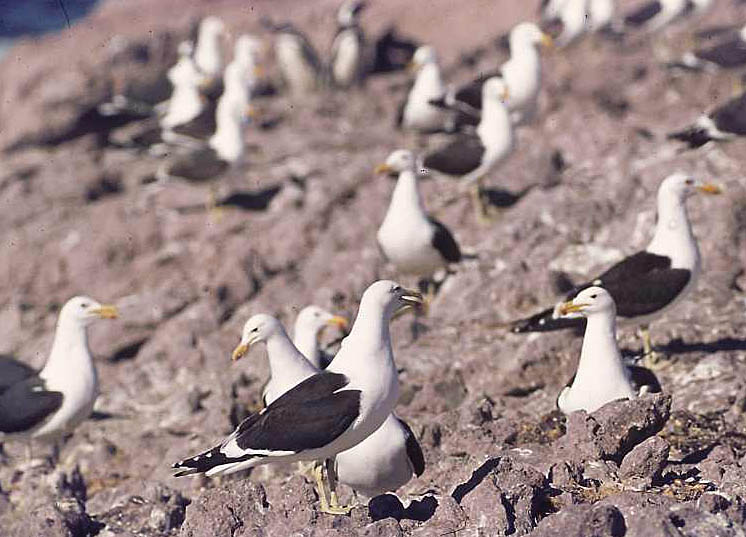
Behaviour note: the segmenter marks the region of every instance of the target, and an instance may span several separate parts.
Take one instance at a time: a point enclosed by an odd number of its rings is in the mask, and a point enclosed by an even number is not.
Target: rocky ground
[[[3,154],[0,176],[0,350],[41,367],[50,346],[57,309],[71,295],[85,293],[121,307],[121,320],[94,326],[89,330],[103,389],[95,415],[63,445],[58,465],[26,468],[23,443],[6,441],[0,461],[0,533],[4,536],[338,536],[457,535],[739,536],[746,534],[746,200],[744,141],[683,153],[664,136],[731,95],[739,74],[673,75],[658,65],[689,45],[695,27],[746,19],[746,10],[723,0],[711,15],[653,40],[634,38],[624,46],[593,40],[547,55],[541,120],[521,131],[516,155],[489,179],[501,216],[492,226],[478,226],[467,198],[450,203],[455,183],[439,176],[422,183],[427,204],[477,259],[467,261],[444,283],[428,315],[416,326],[403,317],[391,327],[403,394],[397,411],[411,423],[425,451],[427,471],[394,495],[381,496],[343,518],[320,514],[312,484],[289,468],[259,468],[247,476],[227,479],[171,478],[169,464],[214,442],[232,429],[231,417],[257,402],[268,368],[261,349],[235,365],[228,360],[243,323],[252,313],[269,312],[290,323],[299,309],[311,302],[351,317],[363,288],[379,277],[397,277],[380,259],[374,237],[394,184],[371,171],[394,148],[438,145],[398,133],[391,126],[407,77],[398,73],[371,79],[364,90],[294,101],[282,96],[258,103],[265,116],[280,119],[274,130],[248,129],[249,168],[221,183],[220,198],[230,200],[215,217],[204,212],[205,187],[148,183],[159,162],[155,157],[100,146],[95,135],[82,136],[51,147],[29,145]],[[512,335],[501,324],[555,300],[559,271],[578,281],[648,242],[654,219],[654,194],[660,179],[678,168],[727,187],[725,196],[690,199],[689,207],[706,269],[692,297],[653,326],[654,341],[665,356],[657,372],[665,394],[610,404],[591,415],[579,412],[566,419],[555,411],[555,398],[575,369],[581,342],[574,334]],[[80,111],[118,88],[152,84],[195,18],[210,11],[223,17],[234,32],[259,31],[259,16],[288,17],[308,31],[319,49],[328,47],[336,1],[190,2],[108,2],[69,31],[17,45],[0,64],[0,146],[11,147],[42,132],[70,133]],[[474,69],[461,63],[461,55],[485,47],[478,68],[489,68],[503,57],[491,42],[515,22],[534,17],[534,3],[434,0],[424,4],[379,0],[363,18],[373,35],[394,21],[402,33],[437,46],[452,80],[467,80]],[[640,352],[633,329],[620,330],[620,343],[628,357]]]

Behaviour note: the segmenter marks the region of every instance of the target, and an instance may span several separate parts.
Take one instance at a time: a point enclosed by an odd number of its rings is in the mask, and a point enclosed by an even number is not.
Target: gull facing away
[[[329,68],[331,81],[337,88],[348,88],[363,82],[368,67],[367,60],[365,36],[361,27],[359,18],[361,13],[367,5],[363,0],[347,0],[340,7],[337,13],[337,22],[338,28],[332,46]]]
[[[15,435],[27,439],[40,439],[54,442],[73,430],[91,414],[98,392],[98,378],[87,340],[87,326],[97,319],[113,319],[118,316],[115,306],[103,305],[88,297],[78,296],[67,301],[60,311],[50,354],[43,369],[37,374],[31,369],[7,357],[0,361],[0,404],[0,433]]]
[[[713,184],[703,182],[678,171],[664,179],[659,186],[657,197],[657,221],[654,236],[646,249],[623,259],[598,277],[577,287],[566,296],[567,301],[585,288],[593,286],[602,286],[610,293],[614,300],[619,318],[642,327],[643,351],[646,356],[653,356],[648,326],[690,293],[694,286],[701,271],[701,257],[686,209],[686,199],[697,192],[716,195],[721,189]],[[530,317],[512,323],[512,331],[517,333],[554,330],[581,326],[583,320],[560,318],[558,314],[559,304]]]
[[[557,401],[558,407],[565,415],[577,410],[593,412],[610,401],[633,398],[648,391],[660,391],[660,386],[648,370],[638,367],[631,371],[624,364],[616,341],[616,308],[613,298],[604,288],[593,286],[582,291],[572,300],[560,305],[560,314],[565,315],[572,313],[582,315],[587,321],[580,358],[576,374],[570,384],[562,390]],[[632,372],[647,373],[648,378],[643,380],[652,380],[652,385],[642,385],[640,390],[636,387]]]
[[[404,289],[394,281],[380,280],[369,286],[362,297],[357,317],[350,333],[343,341],[340,351],[327,369],[308,378],[285,393],[260,412],[249,416],[225,439],[213,448],[174,464],[175,475],[205,474],[209,476],[230,473],[268,463],[326,460],[358,444],[380,427],[393,409],[398,398],[398,383],[389,330],[389,322],[394,312],[404,306],[422,304],[422,298],[418,293]],[[319,472],[316,479],[323,491],[323,482]],[[338,507],[328,512],[348,511]]]
[[[319,339],[327,327],[336,327],[345,334],[348,327],[348,321],[343,317],[331,313],[317,306],[311,305],[302,309],[298,314],[293,327],[293,342],[300,353],[318,369],[324,369],[333,357],[327,357],[321,348]]]

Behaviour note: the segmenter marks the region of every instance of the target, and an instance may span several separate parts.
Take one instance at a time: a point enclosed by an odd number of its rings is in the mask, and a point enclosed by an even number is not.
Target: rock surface
[[[247,128],[247,169],[220,182],[217,197],[225,202],[217,216],[204,212],[208,189],[176,182],[152,183],[159,158],[110,147],[98,133],[76,136],[82,114],[114,91],[157,92],[159,77],[194,20],[210,11],[224,18],[235,36],[249,30],[264,38],[260,17],[291,18],[323,52],[331,41],[336,0],[309,2],[278,0],[201,2],[129,0],[103,3],[86,19],[65,32],[19,43],[0,63],[0,151],[0,351],[41,367],[50,348],[57,311],[66,298],[82,292],[120,306],[121,320],[90,327],[90,340],[102,384],[95,414],[62,445],[58,464],[33,468],[25,464],[23,443],[7,439],[0,454],[0,526],[3,537],[54,536],[381,536],[483,535],[742,536],[746,515],[746,203],[744,140],[683,153],[664,136],[730,96],[735,74],[675,74],[658,65],[686,50],[695,28],[746,19],[746,6],[721,1],[706,19],[680,24],[658,41],[635,36],[623,45],[593,39],[547,56],[539,119],[519,132],[516,154],[487,180],[489,197],[501,207],[501,218],[489,226],[477,225],[467,196],[453,201],[454,181],[436,175],[421,184],[426,206],[453,230],[464,250],[476,254],[443,282],[426,318],[395,320],[392,332],[402,394],[397,410],[422,442],[427,471],[393,495],[383,496],[341,518],[321,514],[312,484],[292,467],[265,467],[225,479],[171,478],[169,464],[220,440],[258,401],[268,367],[261,348],[233,366],[228,359],[247,317],[265,311],[288,323],[310,302],[351,317],[363,288],[378,277],[400,278],[380,258],[374,238],[393,185],[371,171],[391,150],[419,143],[391,127],[408,78],[402,72],[371,78],[363,90],[345,94],[325,93],[299,102],[282,95],[256,102],[266,116],[279,119],[272,129]],[[592,414],[560,415],[555,408],[556,395],[575,371],[581,342],[572,332],[519,336],[505,331],[503,323],[554,302],[568,279],[578,282],[646,244],[655,219],[654,194],[661,179],[678,168],[727,187],[726,196],[687,200],[705,271],[694,293],[651,327],[654,341],[664,356],[657,373],[665,394],[611,403]],[[363,17],[371,36],[395,22],[401,33],[437,46],[450,81],[464,81],[505,58],[491,43],[515,22],[535,17],[533,3],[433,0],[424,11],[407,2],[376,0]],[[640,354],[634,327],[620,327],[619,342],[626,358]],[[473,68],[461,62],[465,52],[479,59]],[[49,446],[34,446],[37,457],[51,452]],[[433,148],[444,141],[436,136],[424,143]],[[620,12],[638,2],[623,1]]]

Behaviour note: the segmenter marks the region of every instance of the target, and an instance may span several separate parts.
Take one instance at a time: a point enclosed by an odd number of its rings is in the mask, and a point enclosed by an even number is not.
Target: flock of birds
[[[400,107],[396,123],[403,129],[423,134],[450,133],[448,143],[421,156],[403,148],[395,151],[375,170],[397,178],[387,213],[376,235],[381,252],[398,273],[417,276],[426,282],[427,297],[387,279],[372,283],[362,295],[357,315],[336,356],[326,356],[318,337],[330,325],[347,331],[347,320],[311,305],[299,313],[291,339],[278,319],[261,313],[247,320],[232,359],[242,359],[253,345],[265,343],[271,374],[262,394],[264,408],[243,420],[232,434],[210,449],[172,465],[176,476],[226,474],[273,462],[312,461],[323,512],[345,514],[351,507],[340,505],[335,486],[341,481],[366,498],[397,489],[426,468],[423,453],[410,427],[394,413],[398,395],[398,380],[389,330],[391,318],[408,309],[423,310],[435,292],[434,275],[462,261],[462,251],[448,228],[428,215],[417,184],[423,168],[455,177],[472,193],[480,221],[491,219],[479,184],[517,149],[515,130],[535,120],[542,84],[541,46],[568,46],[588,33],[601,33],[615,40],[632,31],[654,32],[710,8],[714,0],[656,0],[623,18],[616,17],[613,0],[544,0],[541,6],[542,22],[559,21],[562,30],[554,39],[533,22],[520,22],[509,33],[510,59],[494,72],[484,73],[462,88],[445,84],[434,47],[423,45],[410,54],[414,80]],[[718,194],[721,188],[676,171],[661,181],[657,196],[657,220],[651,244],[586,283],[574,287],[561,302],[509,326],[517,333],[584,327],[585,333],[576,375],[557,397],[561,412],[593,411],[610,401],[661,389],[650,369],[624,363],[616,341],[616,322],[630,323],[643,329],[643,354],[649,365],[655,358],[647,326],[689,295],[701,273],[701,258],[685,202],[694,193]],[[173,87],[171,98],[125,144],[165,155],[156,177],[163,182],[175,177],[193,181],[211,181],[239,167],[244,151],[243,132],[252,113],[251,100],[260,89],[262,42],[247,34],[235,39],[233,60],[223,69],[220,41],[225,35],[224,23],[212,16],[201,20],[197,41],[180,44],[178,61],[167,73]],[[8,356],[0,357],[0,432],[20,438],[58,440],[90,416],[98,391],[96,372],[87,343],[86,327],[95,320],[116,318],[116,309],[84,296],[70,299],[60,311],[53,346],[45,367],[39,373]],[[365,4],[359,0],[347,0],[337,14],[338,29],[330,60],[324,65],[304,35],[289,24],[265,23],[274,35],[275,55],[288,92],[300,97],[328,83],[342,90],[362,84],[372,64],[359,18]],[[670,135],[693,146],[746,134],[746,97],[745,93],[699,119],[691,127]],[[746,65],[746,27],[725,30],[720,44],[692,52],[670,66],[682,69],[732,68]],[[132,105],[122,97],[109,103],[111,116]]]

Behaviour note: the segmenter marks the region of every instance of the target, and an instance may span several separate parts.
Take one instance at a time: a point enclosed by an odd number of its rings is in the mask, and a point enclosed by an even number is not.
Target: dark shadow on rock
[[[147,342],[149,338],[145,337],[129,343],[118,349],[108,358],[108,362],[113,363],[134,359],[137,355],[141,347]]]
[[[670,341],[667,345],[659,347],[659,350],[667,354],[678,354],[694,352],[705,352],[709,353],[721,351],[746,351],[746,339],[739,339],[727,337],[725,338],[711,342],[687,343],[683,342],[680,338],[676,338]]]
[[[218,202],[218,206],[231,206],[246,210],[258,211],[267,209],[272,199],[281,191],[281,185],[275,185],[259,191],[254,192],[248,191],[234,191]]]
[[[501,459],[499,458],[495,458],[489,459],[481,466],[475,470],[470,478],[467,482],[460,484],[456,487],[451,495],[459,504],[462,502],[463,498],[471,492],[486,478],[489,473],[497,467]]]
[[[438,501],[434,496],[430,495],[424,497],[420,500],[415,500],[411,501],[409,506],[405,508],[398,497],[390,493],[386,493],[375,497],[370,500],[368,506],[370,518],[374,521],[381,520],[387,518],[393,518],[399,521],[406,519],[407,520],[422,522],[429,520],[434,514],[438,506]]]

